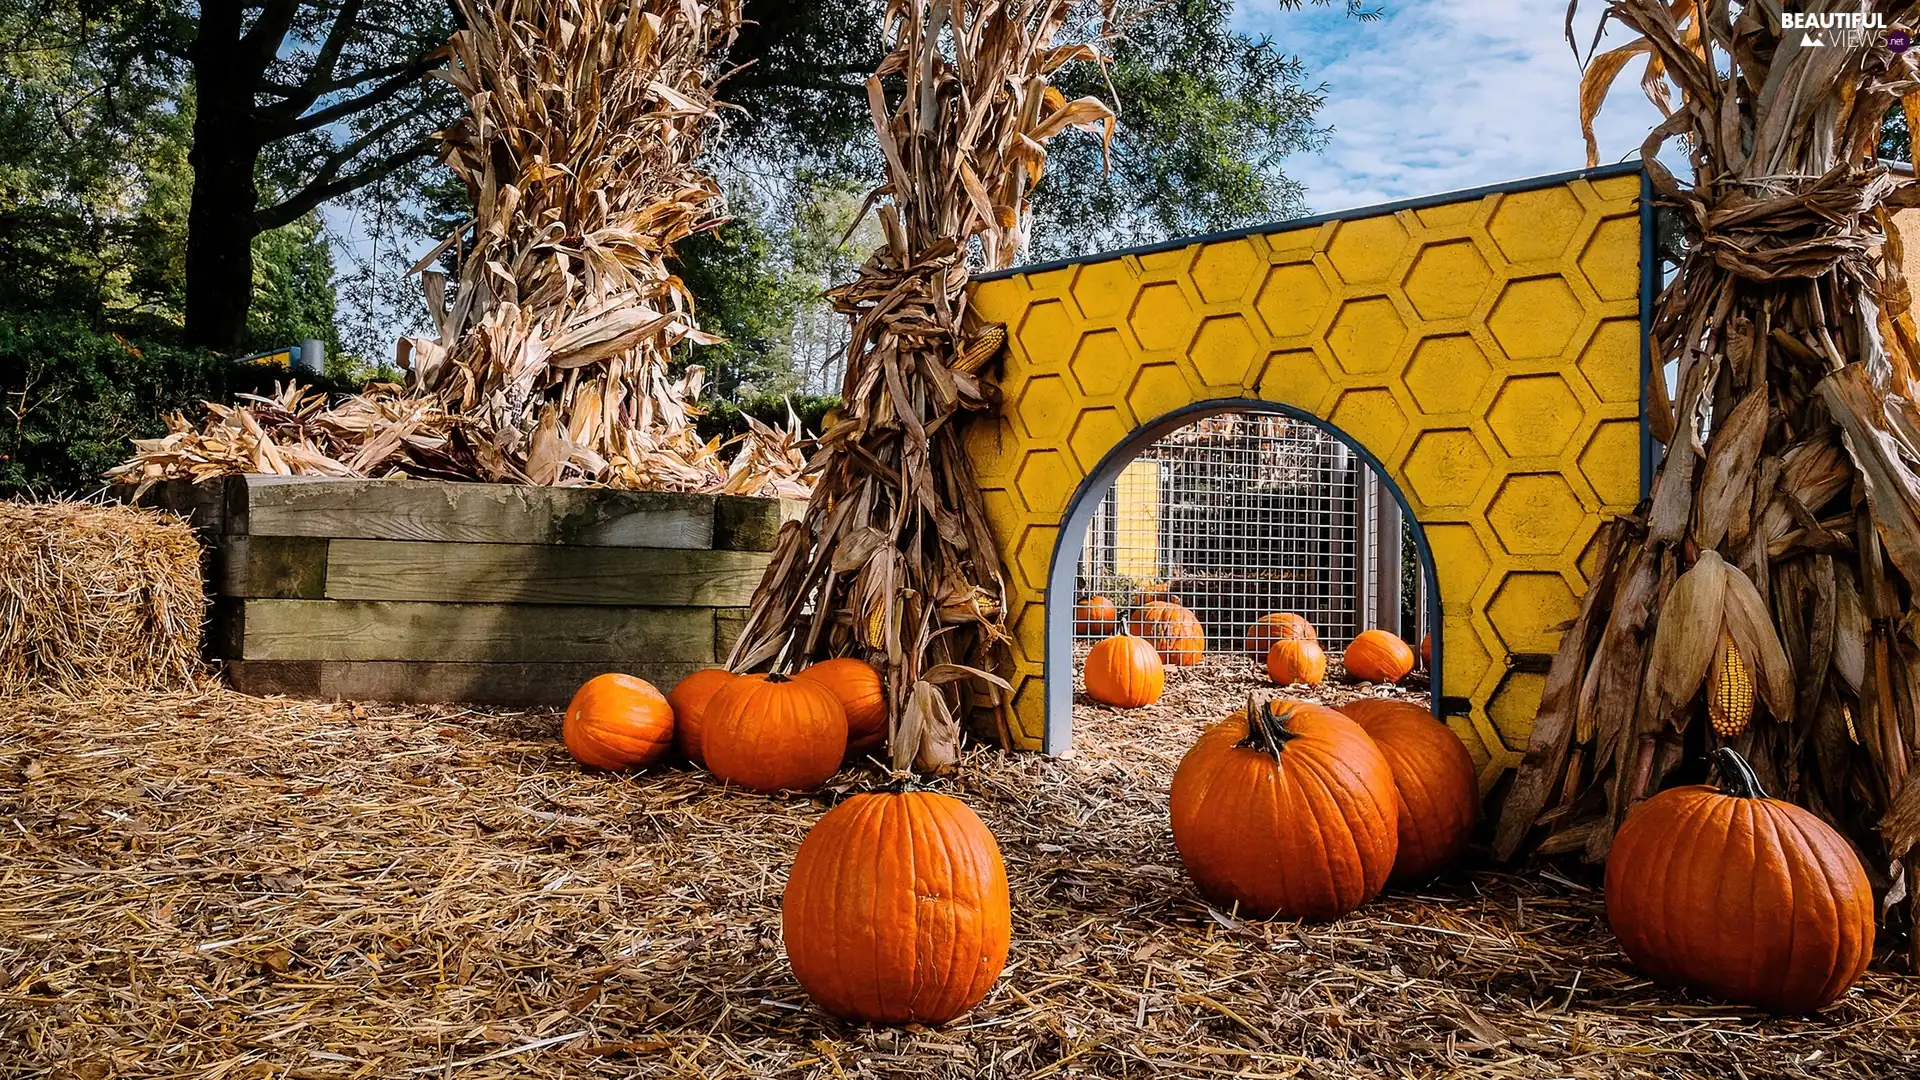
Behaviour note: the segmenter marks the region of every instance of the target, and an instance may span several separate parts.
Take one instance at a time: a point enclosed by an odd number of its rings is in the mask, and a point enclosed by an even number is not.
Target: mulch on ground
[[[1258,684],[1249,667],[1224,659],[1174,675],[1162,705],[1127,714],[1080,702],[1072,758],[975,749],[939,787],[967,799],[999,834],[1013,887],[1015,947],[1008,971],[982,1007],[942,1030],[854,1029],[814,1009],[793,981],[780,946],[779,903],[786,867],[809,824],[844,792],[885,782],[874,767],[847,770],[820,796],[758,797],[678,767],[636,776],[582,773],[559,748],[556,715],[260,700],[224,691],[0,700],[0,1078],[761,1076],[1732,1077],[1895,1078],[1920,1070],[1920,982],[1877,971],[1816,1019],[1773,1019],[1648,984],[1624,964],[1607,931],[1594,876],[1572,865],[1463,872],[1417,891],[1392,891],[1351,917],[1323,925],[1246,922],[1205,907],[1182,874],[1167,828],[1165,793],[1175,764],[1202,727]]]

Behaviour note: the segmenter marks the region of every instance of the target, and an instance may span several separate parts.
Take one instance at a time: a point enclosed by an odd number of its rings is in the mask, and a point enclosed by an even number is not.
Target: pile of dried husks
[[[197,684],[201,671],[199,648],[206,603],[202,588],[200,547],[189,526],[159,511],[78,503],[0,503],[0,697],[38,690],[77,692],[96,685],[175,690]]]
[[[542,484],[589,483],[628,488],[805,496],[798,422],[781,431],[757,424],[733,447],[700,438],[692,425],[703,373],[669,374],[670,351],[681,342],[712,342],[695,324],[691,296],[666,266],[676,243],[723,220],[719,188],[695,164],[715,115],[713,53],[731,40],[739,24],[739,1],[602,3],[595,0],[460,0],[463,27],[448,45],[450,65],[437,73],[465,96],[470,114],[443,135],[447,164],[470,190],[478,217],[419,264],[439,337],[403,341],[401,354],[413,372],[409,389],[381,385],[333,405],[294,386],[267,400],[213,407],[199,428],[176,416],[167,437],[136,443],[136,454],[112,478],[134,483],[244,471],[323,476],[407,476]],[[453,290],[432,262],[459,247],[460,278]]]

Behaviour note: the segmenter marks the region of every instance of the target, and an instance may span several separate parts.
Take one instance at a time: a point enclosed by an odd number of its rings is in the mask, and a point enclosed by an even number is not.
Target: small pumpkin
[[[1282,686],[1297,684],[1316,686],[1323,682],[1327,668],[1327,657],[1320,645],[1313,641],[1293,639],[1278,641],[1270,648],[1265,661],[1266,673],[1274,683]]]
[[[1208,729],[1184,757],[1171,784],[1170,807],[1173,836],[1182,862],[1205,897],[1254,917],[1329,919],[1348,913],[1378,893],[1388,879],[1397,851],[1397,798],[1390,769],[1379,748],[1355,722],[1330,708],[1256,691],[1246,706]]]
[[[995,836],[971,809],[958,800],[935,792],[855,794],[821,817],[804,838],[790,871],[782,902],[782,937],[797,981],[823,1009],[846,1020],[868,1023],[937,1025],[958,1017],[983,999],[1003,970],[1010,945],[1010,895],[1004,867]]]
[[[1134,604],[1143,605],[1154,602],[1174,602],[1176,598],[1170,585],[1165,580],[1147,580],[1136,583],[1134,590]]]
[[[1380,748],[1392,772],[1399,797],[1397,823],[1398,851],[1391,880],[1423,881],[1458,861],[1467,848],[1479,811],[1479,786],[1471,756],[1457,734],[1425,708],[1400,699],[1358,698],[1337,707],[1360,725]]]
[[[1432,644],[1432,637],[1430,633],[1423,636],[1420,648],[1420,659],[1422,668],[1430,671],[1432,664],[1431,648]]]
[[[870,664],[853,657],[840,657],[813,664],[799,673],[796,678],[812,680],[828,688],[842,705],[848,725],[848,757],[854,759],[864,758],[880,749],[887,742],[889,722],[885,688],[880,672]]]
[[[590,767],[613,770],[650,766],[664,758],[674,745],[674,713],[667,700],[650,682],[623,674],[609,672],[590,679],[573,696],[563,716],[562,739],[573,758]]]
[[[706,668],[688,675],[675,686],[667,697],[675,717],[674,742],[679,752],[690,761],[704,767],[703,734],[711,701],[722,688],[736,680],[737,676],[722,668]]]
[[[1098,702],[1121,708],[1138,708],[1154,704],[1161,698],[1165,677],[1163,662],[1157,650],[1145,640],[1123,631],[1096,643],[1089,651],[1084,664],[1084,680],[1088,695]]]
[[[1687,986],[1722,999],[1787,1014],[1810,1012],[1835,1001],[1867,969],[1874,941],[1874,902],[1866,874],[1849,843],[1816,815],[1793,804],[1768,798],[1747,761],[1729,747],[1714,751],[1721,786],[1691,785],[1664,790],[1634,807],[1612,842],[1606,868],[1605,893],[1609,922],[1628,959],[1658,982]]]
[[[1244,640],[1244,648],[1257,661],[1264,660],[1276,642],[1287,640],[1303,640],[1318,643],[1317,631],[1305,617],[1294,613],[1272,613],[1262,617],[1247,628]]]
[[[1206,639],[1204,628],[1195,615],[1185,607],[1172,601],[1153,601],[1141,607],[1134,618],[1136,632],[1157,650],[1164,663],[1176,666],[1191,666],[1200,663],[1205,651]]]
[[[1389,631],[1378,629],[1370,629],[1362,632],[1350,642],[1343,654],[1342,663],[1348,675],[1367,682],[1395,684],[1413,669],[1414,654],[1405,641]]]
[[[1092,635],[1112,635],[1118,627],[1118,611],[1112,600],[1103,595],[1093,595],[1076,605],[1074,611],[1075,632]]]
[[[761,793],[815,789],[837,771],[844,758],[849,740],[846,713],[830,689],[814,681],[771,675],[759,680],[743,679],[723,689],[711,703],[703,743],[709,770],[718,778]]]

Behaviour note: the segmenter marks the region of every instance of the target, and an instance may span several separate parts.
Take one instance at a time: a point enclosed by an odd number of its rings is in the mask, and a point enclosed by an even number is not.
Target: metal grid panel
[[[1310,618],[1329,649],[1338,649],[1372,622],[1369,592],[1360,585],[1368,564],[1367,470],[1347,446],[1312,424],[1264,413],[1229,413],[1210,417],[1161,438],[1127,467],[1095,512],[1078,570],[1076,600],[1104,594],[1123,611],[1168,592],[1194,611],[1205,627],[1213,650],[1237,650],[1248,625],[1269,612],[1292,611]],[[1103,637],[1107,628],[1075,618],[1075,640]]]

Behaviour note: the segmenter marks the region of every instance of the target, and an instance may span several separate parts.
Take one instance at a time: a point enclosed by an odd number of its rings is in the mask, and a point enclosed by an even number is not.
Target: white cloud
[[[1306,184],[1312,211],[1325,212],[1577,168],[1586,163],[1577,110],[1579,67],[1564,38],[1564,0],[1382,0],[1384,19],[1364,24],[1333,10],[1280,11],[1271,0],[1244,0],[1235,22],[1246,32],[1271,35],[1282,50],[1302,56],[1314,81],[1325,83],[1327,102],[1319,121],[1334,128],[1327,150],[1288,159],[1288,173]],[[1633,155],[1659,115],[1637,90],[1638,64],[1630,64],[1596,124],[1603,164]],[[1591,35],[1593,22],[1583,11],[1583,33]]]

